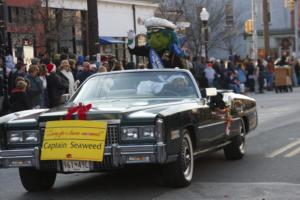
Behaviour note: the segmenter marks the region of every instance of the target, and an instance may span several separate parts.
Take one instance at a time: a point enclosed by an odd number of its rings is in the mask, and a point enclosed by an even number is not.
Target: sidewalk
[[[294,98],[299,97],[300,99],[300,87],[294,87],[293,90],[293,92],[290,92],[276,93],[275,90],[271,91],[265,91],[265,92],[261,94],[262,93],[253,93],[255,92],[250,93],[250,92],[245,95],[256,99],[262,99],[260,100],[267,99],[271,99],[275,98],[277,100],[286,100],[286,99],[291,97]]]

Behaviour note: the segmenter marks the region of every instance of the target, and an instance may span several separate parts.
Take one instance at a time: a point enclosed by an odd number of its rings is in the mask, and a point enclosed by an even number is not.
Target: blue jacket
[[[246,75],[243,69],[239,68],[241,69],[238,69],[238,79],[241,83],[245,83],[247,79],[246,80]]]

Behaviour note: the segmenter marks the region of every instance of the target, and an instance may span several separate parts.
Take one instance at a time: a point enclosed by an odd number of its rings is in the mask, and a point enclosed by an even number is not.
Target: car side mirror
[[[63,94],[60,99],[60,104],[64,104],[66,102],[70,99],[70,94]]]
[[[206,97],[212,97],[217,96],[217,89],[215,88],[207,88],[205,89],[206,95]]]

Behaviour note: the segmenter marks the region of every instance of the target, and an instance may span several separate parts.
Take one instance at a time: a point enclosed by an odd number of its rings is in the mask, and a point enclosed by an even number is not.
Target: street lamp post
[[[252,24],[253,29],[252,38],[253,41],[252,46],[252,56],[253,60],[256,60],[257,58],[257,31],[256,27],[257,11],[256,0],[252,0],[252,22],[253,26]]]
[[[200,14],[200,18],[203,25],[203,26],[205,33],[205,39],[204,43],[205,47],[205,58],[207,62],[208,60],[208,21],[210,16],[209,13],[206,8],[202,8],[202,10]]]
[[[299,0],[294,0],[295,3],[294,8],[295,6],[294,11],[294,17],[295,25],[294,23],[295,29],[294,28],[295,33],[295,56],[297,60],[299,57]]]

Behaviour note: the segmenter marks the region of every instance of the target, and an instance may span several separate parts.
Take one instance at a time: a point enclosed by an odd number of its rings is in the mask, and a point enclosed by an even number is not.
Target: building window
[[[233,9],[233,7],[232,3],[227,3],[225,6],[225,22],[227,26],[231,26],[234,25]]]
[[[22,24],[31,25],[35,22],[34,21],[33,9],[27,8],[15,7],[11,7],[10,10],[10,21],[11,23]]]

